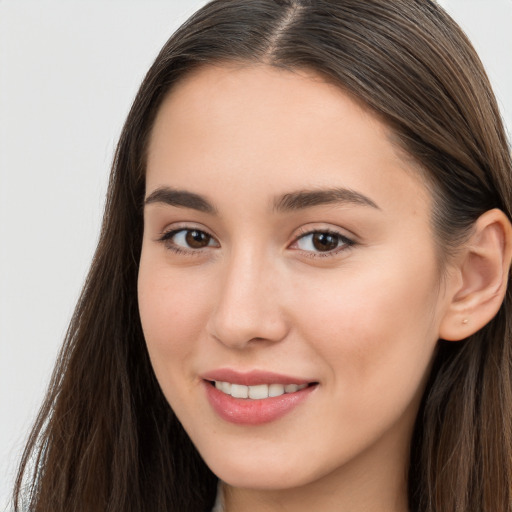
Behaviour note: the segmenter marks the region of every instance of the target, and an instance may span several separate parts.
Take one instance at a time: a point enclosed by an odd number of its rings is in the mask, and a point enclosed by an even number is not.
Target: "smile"
[[[302,403],[307,400],[318,387],[318,382],[306,382],[285,384],[281,383],[255,383],[247,384],[235,383],[225,380],[204,379],[203,383],[207,399],[214,412],[225,421],[239,425],[254,426],[272,422],[290,413]],[[245,381],[254,379],[245,375]]]
[[[227,395],[237,398],[245,399],[260,400],[274,397],[278,397],[285,394],[294,393],[307,387],[308,384],[262,384],[249,386],[222,381],[213,381],[216,389]]]

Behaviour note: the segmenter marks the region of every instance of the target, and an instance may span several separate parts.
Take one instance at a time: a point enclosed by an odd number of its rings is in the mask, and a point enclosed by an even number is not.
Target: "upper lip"
[[[248,386],[263,384],[298,384],[296,385],[308,384],[314,381],[297,377],[261,370],[254,370],[243,372],[228,368],[223,368],[206,372],[200,376],[203,380],[226,382]]]

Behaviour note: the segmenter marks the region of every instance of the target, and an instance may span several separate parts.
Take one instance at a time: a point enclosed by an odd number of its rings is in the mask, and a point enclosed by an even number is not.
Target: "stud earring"
[[[465,317],[462,321],[463,324],[468,324],[468,319],[466,318]]]

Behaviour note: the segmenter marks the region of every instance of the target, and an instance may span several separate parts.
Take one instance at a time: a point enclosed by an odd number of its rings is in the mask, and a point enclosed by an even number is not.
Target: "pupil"
[[[313,235],[313,244],[315,248],[320,251],[329,251],[335,249],[338,245],[338,239],[336,235],[332,235],[328,233],[318,233]]]
[[[188,245],[192,248],[202,248],[208,246],[211,237],[207,234],[203,232],[195,230],[187,231],[186,237],[186,241]]]

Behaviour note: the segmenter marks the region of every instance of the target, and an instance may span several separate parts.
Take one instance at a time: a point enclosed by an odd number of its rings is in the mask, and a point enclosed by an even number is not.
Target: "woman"
[[[512,250],[510,179],[512,162],[496,104],[477,56],[455,23],[434,2],[402,0],[215,0],[196,13],[165,45],[141,86],[121,136],[112,173],[101,239],[45,402],[23,458],[16,491],[18,510],[210,511],[216,499],[223,510],[265,510],[506,511],[512,507],[510,332],[508,277]],[[23,477],[30,480],[26,506],[21,502]]]

